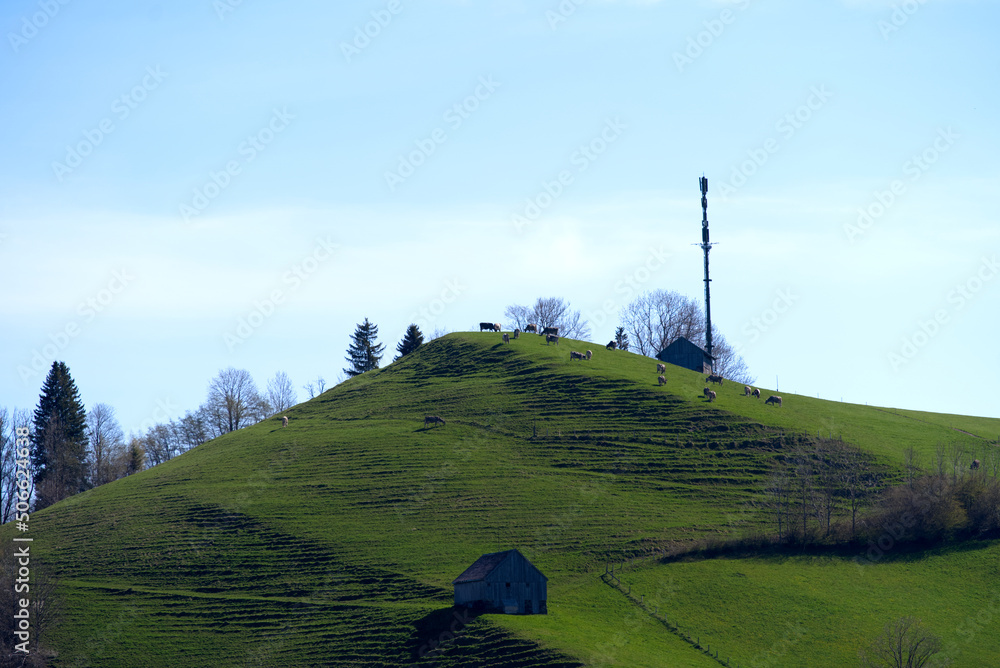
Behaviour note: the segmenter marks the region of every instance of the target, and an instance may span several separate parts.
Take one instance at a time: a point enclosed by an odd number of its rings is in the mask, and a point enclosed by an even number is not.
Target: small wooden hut
[[[684,337],[678,337],[655,357],[663,362],[676,365],[702,373],[708,374],[712,373],[713,359],[707,352]]]
[[[510,614],[547,614],[547,578],[516,549],[483,555],[453,581],[455,606],[469,607],[481,612],[502,612]]]

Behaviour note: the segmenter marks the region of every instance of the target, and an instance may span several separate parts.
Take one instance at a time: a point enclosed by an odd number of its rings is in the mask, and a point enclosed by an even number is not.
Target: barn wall
[[[543,602],[547,600],[547,582],[526,560],[512,555],[490,573],[486,578],[486,594],[496,607],[504,608],[504,601],[515,600],[517,607],[517,612],[521,614],[527,612],[526,602],[530,601],[531,613],[537,613],[544,608]]]
[[[514,601],[517,613],[545,614],[547,610],[547,583],[545,578],[525,559],[517,554],[512,554],[496,567],[481,581],[454,584],[455,605],[476,607],[477,603],[494,610],[505,610],[505,602]]]

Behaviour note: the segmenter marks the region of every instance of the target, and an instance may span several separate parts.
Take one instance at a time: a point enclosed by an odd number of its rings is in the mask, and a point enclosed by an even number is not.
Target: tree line
[[[180,418],[149,427],[145,432],[126,436],[111,405],[97,402],[88,413],[81,404],[78,390],[64,361],[54,362],[43,385],[38,405],[33,412],[0,408],[0,520],[6,522],[13,518],[13,500],[16,483],[15,435],[17,427],[30,429],[33,508],[38,510],[74,494],[160,464],[215,437],[249,426],[282,412],[298,402],[295,391],[286,373],[278,371],[261,392],[248,371],[231,367],[221,370],[210,382],[205,403]],[[676,292],[657,290],[639,296],[624,309],[614,337],[617,347],[653,357],[680,335],[704,346],[704,318],[699,303]],[[561,297],[539,298],[532,306],[512,304],[504,312],[511,328],[524,329],[529,323],[541,327],[558,327],[562,337],[586,339],[591,335],[590,324]],[[345,376],[353,377],[378,368],[386,348],[378,340],[378,326],[366,319],[356,327],[347,351]],[[713,332],[718,373],[737,382],[752,383],[742,358],[732,350],[720,333]],[[410,325],[396,348],[396,360],[417,350],[426,340],[416,323]],[[310,397],[325,390],[325,380],[320,377],[304,386]]]

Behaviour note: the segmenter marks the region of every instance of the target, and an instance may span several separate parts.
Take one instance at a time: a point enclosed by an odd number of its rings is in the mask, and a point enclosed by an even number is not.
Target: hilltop
[[[726,532],[737,509],[748,527],[766,522],[751,505],[773,459],[791,442],[817,435],[841,438],[864,448],[885,471],[900,470],[903,449],[911,444],[928,458],[940,442],[976,448],[1000,435],[1000,420],[874,408],[785,394],[781,408],[742,396],[742,386],[724,384],[715,403],[703,399],[704,375],[670,366],[665,387],[656,386],[655,360],[564,338],[558,347],[530,335],[503,345],[498,334],[450,334],[383,368],[352,379],[290,410],[287,429],[274,419],[223,436],[143,473],[77,495],[32,516],[33,562],[59,578],[63,618],[50,636],[56,666],[407,665],[450,625],[451,581],[481,554],[515,546],[549,577],[549,615],[542,617],[483,616],[463,625],[439,656],[416,665],[564,666],[579,665],[715,666],[720,665],[599,578],[609,562],[656,555],[666,546]],[[712,585],[711,564],[697,578],[677,575],[685,564],[663,566],[648,558],[627,573],[666,605],[685,630],[715,638],[734,656],[752,657],[767,649],[767,632],[748,632],[725,621],[765,609],[791,616],[774,594],[729,600]],[[965,554],[970,574],[986,577],[999,549],[988,542]],[[826,608],[825,624],[854,616],[859,633],[882,627],[878,617],[865,618],[846,605]],[[955,606],[975,612],[979,594],[964,590]],[[823,655],[836,662],[855,653],[830,642]],[[569,361],[569,350],[594,350],[591,361]],[[432,414],[445,418],[445,426],[424,426],[423,417]],[[923,559],[911,558],[909,574],[920,579]],[[905,609],[910,594],[901,589],[894,605]],[[724,615],[705,615],[708,598]]]

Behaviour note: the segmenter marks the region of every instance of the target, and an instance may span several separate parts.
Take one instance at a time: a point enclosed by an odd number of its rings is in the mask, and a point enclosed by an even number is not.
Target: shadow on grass
[[[407,653],[415,661],[424,658],[437,656],[465,634],[468,625],[482,614],[463,607],[456,606],[438,609],[413,622],[414,631],[407,642]]]
[[[832,545],[775,544],[750,546],[737,544],[705,547],[663,556],[658,561],[663,564],[723,558],[746,559],[756,559],[780,564],[790,559],[805,556],[851,559],[859,558],[867,565],[901,562],[917,562],[932,556],[943,556],[987,549],[997,544],[999,539],[968,539],[948,542],[914,542],[898,543],[888,550],[882,551],[877,560],[867,559],[867,552],[871,547],[869,543],[855,542]]]

